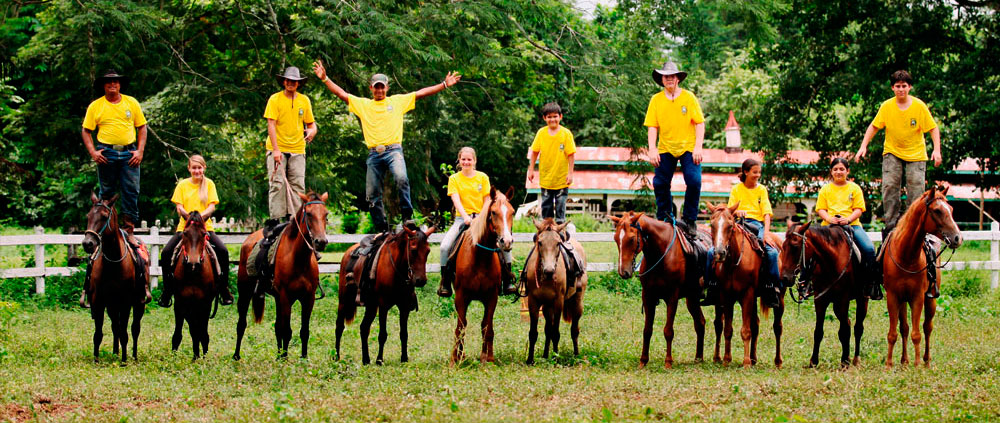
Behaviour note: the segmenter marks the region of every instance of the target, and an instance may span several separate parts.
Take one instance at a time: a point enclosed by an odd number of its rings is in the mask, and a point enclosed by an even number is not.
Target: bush
[[[944,272],[942,278],[941,290],[943,295],[957,298],[962,297],[977,297],[983,295],[987,290],[987,282],[990,274],[988,271],[972,270],[964,270],[960,271]]]
[[[56,308],[71,309],[77,307],[77,303],[83,284],[85,273],[81,271],[66,277],[54,276],[46,277],[45,294],[40,296],[35,294],[35,283],[33,278],[17,278],[5,280],[0,286],[0,301],[14,301],[26,304],[33,304],[41,308]]]
[[[641,295],[642,289],[641,284],[636,276],[627,280],[623,279],[615,272],[603,272],[601,273],[590,273],[590,286],[602,288],[612,293],[628,296],[637,296]]]
[[[359,213],[354,212],[348,213],[343,216],[342,225],[342,232],[346,234],[353,234],[357,233],[361,219]]]

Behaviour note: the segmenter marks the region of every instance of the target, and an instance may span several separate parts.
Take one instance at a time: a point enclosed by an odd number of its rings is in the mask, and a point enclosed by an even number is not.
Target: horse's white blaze
[[[721,246],[722,244],[723,239],[722,234],[722,227],[724,223],[725,222],[719,222],[719,223],[716,228],[716,230],[714,236],[714,242],[715,246]]]
[[[506,204],[502,204],[500,207],[503,225],[503,233],[502,235],[504,243],[513,243],[513,237],[510,230],[510,226],[507,221],[507,211],[508,209]]]

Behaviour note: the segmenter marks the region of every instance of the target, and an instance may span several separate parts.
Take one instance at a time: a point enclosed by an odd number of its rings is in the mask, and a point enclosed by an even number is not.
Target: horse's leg
[[[887,288],[885,294],[885,296],[889,321],[887,337],[887,355],[885,363],[888,369],[893,366],[893,350],[898,336],[897,329],[897,325],[899,318],[899,306],[898,301],[894,292]]]
[[[849,316],[849,297],[844,294],[834,305],[834,312],[839,322],[838,337],[840,341],[842,349],[842,353],[840,362],[842,369],[850,366],[849,358],[850,348],[851,326]]]
[[[246,291],[241,289],[237,301],[238,322],[237,325],[237,337],[235,351],[233,357],[234,360],[240,360],[241,358],[240,351],[242,342],[247,324],[247,316],[251,300],[252,293]]]
[[[824,334],[824,329],[826,310],[830,302],[824,299],[814,300],[815,313],[816,321],[814,331],[814,340],[812,354],[809,363],[807,367],[814,367],[818,365],[819,361],[819,353]]]
[[[751,348],[755,347],[756,333],[756,299],[752,291],[748,290],[744,295],[741,304],[742,323],[741,330],[741,338],[744,344],[744,352],[743,367],[747,368],[755,364],[751,357]]]
[[[696,353],[695,362],[699,363],[703,361],[705,330],[706,320],[699,304],[698,305],[699,300],[696,298],[687,297],[686,300],[686,304],[689,312],[692,316],[697,339]]]
[[[455,364],[464,359],[464,335],[467,324],[467,311],[468,303],[464,297],[461,290],[455,290],[455,296],[454,305],[456,309],[457,321],[457,325],[455,331],[455,340],[452,351],[451,360],[451,364]]]
[[[530,365],[534,364],[534,352],[538,334],[538,318],[539,306],[534,297],[529,296],[528,299],[529,325],[529,335],[528,356],[526,364]]]
[[[128,331],[127,333],[129,313],[130,308],[123,305],[118,308],[117,322],[116,323],[119,329],[118,334],[121,351],[121,362],[123,363],[127,362],[128,352],[127,348],[128,344]]]
[[[109,306],[107,309],[108,313],[108,317],[110,321],[110,325],[112,333],[113,343],[113,347],[112,354],[116,356],[119,354],[120,342],[119,326],[118,322],[119,318],[119,312],[116,306]]]
[[[930,298],[924,300],[924,319],[923,328],[925,337],[924,341],[925,345],[924,357],[924,363],[928,368],[930,365],[930,341],[931,333],[933,330],[933,321],[936,311],[936,299]]]
[[[174,304],[173,308],[175,321],[175,325],[174,332],[171,339],[171,345],[172,351],[176,352],[178,349],[183,337],[183,329],[185,317],[183,311],[183,306],[186,302],[179,297],[181,296],[176,296],[174,300]]]
[[[664,365],[664,369],[671,369],[673,361],[672,352],[672,343],[674,335],[673,326],[678,302],[677,297],[673,295],[666,300],[667,306],[667,318],[663,330],[663,334],[666,344],[666,351]]]
[[[401,348],[401,362],[405,363],[409,361],[408,354],[408,319],[410,311],[409,308],[401,308],[399,314],[399,326],[400,334],[399,336]]]
[[[275,333],[278,349],[278,358],[281,359],[287,358],[288,352],[288,346],[290,342],[291,334],[290,320],[291,314],[291,302],[286,293],[283,293],[279,290],[276,297],[276,310]]]
[[[495,363],[494,350],[494,330],[493,323],[496,306],[499,298],[495,295],[484,304],[484,315],[481,327],[483,338],[483,347],[481,361]]]
[[[863,296],[859,296],[856,301],[856,319],[854,327],[854,331],[855,349],[853,362],[852,364],[856,366],[860,365],[860,352],[861,340],[864,330],[864,321],[867,315],[868,303],[868,299]]]
[[[912,322],[911,329],[911,339],[913,343],[913,366],[919,366],[921,360],[920,351],[920,344],[922,339],[921,328],[921,320],[923,316],[923,311],[925,298],[922,294],[911,299],[911,318]]]
[[[92,305],[92,315],[95,326],[95,331],[93,337],[93,354],[95,363],[98,362],[100,345],[102,341],[103,337],[104,307],[98,302],[94,302]]]
[[[362,364],[366,365],[370,364],[370,358],[368,340],[370,332],[371,326],[376,316],[378,310],[375,304],[371,304],[365,307],[365,312],[360,325],[360,336],[362,344]]]
[[[202,314],[201,326],[202,332],[202,351],[203,356],[207,355],[209,342],[209,335],[208,328],[210,319],[211,309],[212,300],[207,300],[203,307]]]
[[[315,292],[302,298],[300,302],[301,306],[301,316],[300,339],[302,344],[301,357],[303,359],[307,358],[308,352],[308,343],[310,336],[310,327],[311,313],[313,309],[315,300]]]
[[[345,329],[345,319],[342,305],[338,305],[338,312],[336,320],[336,327],[335,332],[336,336],[335,345],[335,360],[339,361],[341,357],[340,349],[341,343],[342,335]]]
[[[722,339],[723,325],[723,318],[724,314],[722,306],[718,305],[714,307],[714,314],[713,323],[715,334],[715,344],[713,360],[714,363],[721,363],[722,359],[720,353],[720,344]]]
[[[552,304],[545,304],[542,308],[542,313],[545,319],[544,328],[545,339],[542,357],[548,359],[549,357],[550,345],[553,339],[552,330],[552,308],[553,308]]]
[[[724,308],[723,317],[724,323],[723,334],[725,338],[725,346],[723,358],[723,364],[727,365],[732,362],[732,345],[734,309],[735,302],[729,302],[722,307]]]
[[[560,332],[560,326],[563,309],[565,305],[563,296],[558,294],[551,308],[551,328],[552,336],[551,334],[553,353],[558,355],[558,347],[561,335]]]
[[[380,332],[378,335],[378,353],[375,361],[376,365],[383,365],[383,355],[384,345],[388,338],[387,325],[387,318],[389,309],[392,305],[387,302],[378,304],[378,317],[380,328]]]
[[[899,303],[899,307],[897,311],[899,322],[899,333],[903,336],[907,336],[910,332],[909,324],[907,320],[907,305],[909,300],[901,300]],[[908,351],[907,343],[904,340],[901,344],[902,352],[900,362],[902,364],[909,364]]]
[[[772,309],[773,317],[774,320],[772,326],[775,337],[775,354],[774,363],[776,367],[780,369],[783,363],[782,348],[781,349],[782,344],[781,340],[783,332],[783,325],[782,321],[785,308],[785,301],[784,303],[785,292],[784,287],[781,291],[781,298],[779,307]]]
[[[199,349],[201,333],[200,332],[200,307],[192,307],[187,313],[187,321],[189,333],[191,339],[193,350],[193,360],[197,360],[199,357]],[[175,302],[175,308],[176,306],[176,300]]]
[[[580,330],[579,323],[581,316],[582,312],[576,312],[572,315],[571,326],[571,336],[573,344],[573,348],[574,356],[579,356],[578,339]]]
[[[658,299],[654,298],[652,293],[647,293],[645,289],[643,291],[643,309],[645,318],[643,332],[643,341],[642,352],[640,358],[640,369],[644,368],[648,362],[649,358],[649,347],[653,329],[653,325],[655,320],[656,306],[658,303]]]

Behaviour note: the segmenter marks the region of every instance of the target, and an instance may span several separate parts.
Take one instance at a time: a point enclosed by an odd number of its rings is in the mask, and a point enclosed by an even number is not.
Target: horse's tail
[[[254,316],[254,320],[255,324],[260,324],[262,321],[265,305],[265,296],[260,296],[254,295],[252,301],[252,305]]]
[[[762,298],[760,301],[760,305],[761,313],[763,317],[763,319],[768,319],[769,317],[770,312],[771,308],[766,305],[765,304]]]
[[[340,296],[341,300],[338,305],[338,316],[342,315],[345,324],[352,324],[356,316],[357,306],[355,301],[356,291],[358,288],[358,284],[351,284],[346,287],[344,294]]]

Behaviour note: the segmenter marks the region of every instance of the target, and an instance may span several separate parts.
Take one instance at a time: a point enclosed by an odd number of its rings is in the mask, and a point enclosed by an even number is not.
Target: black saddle
[[[351,252],[346,268],[348,272],[347,275],[349,284],[353,281],[359,289],[359,300],[363,300],[372,294],[374,287],[374,279],[371,278],[371,270],[377,261],[375,256],[384,243],[393,235],[391,232],[388,231],[377,234],[365,236],[360,242],[358,247]],[[361,275],[354,274],[352,269],[354,269],[359,261],[363,261]]]
[[[258,295],[263,295],[264,287],[269,292],[273,291],[273,285],[274,269],[273,265],[268,258],[271,248],[275,248],[278,242],[280,235],[290,222],[283,222],[271,229],[265,227],[263,237],[259,242],[259,246],[257,256],[248,258],[253,261],[256,265],[258,281],[257,290]]]

